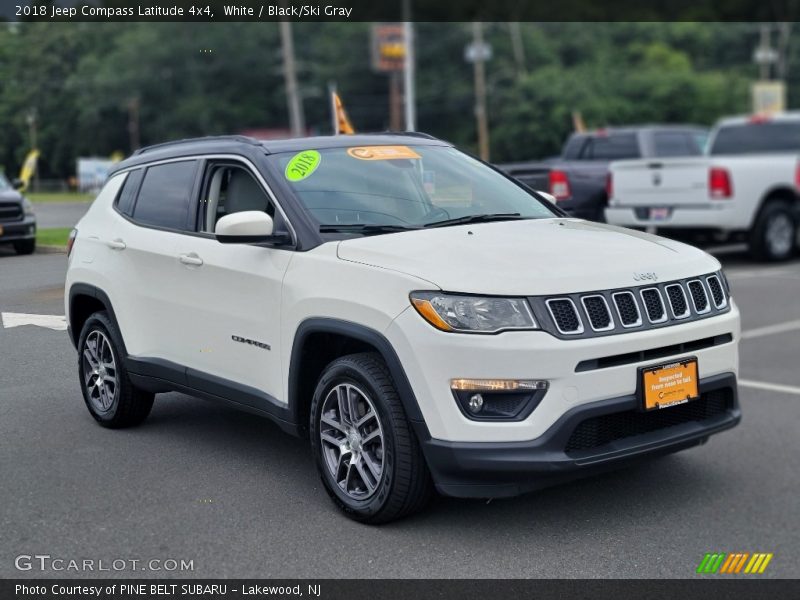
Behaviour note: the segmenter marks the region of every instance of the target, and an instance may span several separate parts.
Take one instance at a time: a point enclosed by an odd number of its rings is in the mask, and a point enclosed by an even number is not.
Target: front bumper
[[[535,440],[524,442],[449,442],[433,439],[423,440],[423,450],[438,491],[448,496],[488,498],[513,496],[561,482],[620,467],[641,458],[674,452],[704,443],[711,435],[733,427],[739,423],[741,416],[737,395],[736,377],[732,372],[700,379],[700,400],[654,412],[639,413],[636,395],[603,400],[575,407],[568,411],[542,435]]]
[[[4,243],[31,239],[35,238],[36,232],[36,220],[34,216],[25,216],[22,220],[14,221],[0,221],[0,243]]]

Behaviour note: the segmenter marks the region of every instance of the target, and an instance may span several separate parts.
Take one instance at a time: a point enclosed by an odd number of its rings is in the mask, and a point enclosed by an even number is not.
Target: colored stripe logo
[[[701,574],[763,574],[773,557],[773,553],[706,553],[697,568],[696,573]]]

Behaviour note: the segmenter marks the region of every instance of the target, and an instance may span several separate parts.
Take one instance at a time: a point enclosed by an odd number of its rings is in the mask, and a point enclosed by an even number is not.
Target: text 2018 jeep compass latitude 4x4
[[[139,424],[150,412],[155,392],[178,391],[224,402],[272,419],[288,432],[308,437],[323,483],[334,501],[354,519],[377,524],[421,509],[434,487],[442,494],[464,497],[508,496],[645,457],[688,448],[740,421],[737,388],[739,315],[717,261],[698,249],[646,234],[570,218],[520,184],[441,141],[424,135],[386,135],[324,137],[264,142],[242,137],[204,138],[149,147],[119,164],[73,235],[65,295],[71,337],[78,350],[80,383],[88,410],[102,426],[121,427]]]

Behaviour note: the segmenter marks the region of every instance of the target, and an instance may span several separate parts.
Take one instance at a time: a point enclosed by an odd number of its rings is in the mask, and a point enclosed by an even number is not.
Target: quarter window
[[[189,217],[192,190],[197,166],[195,161],[182,161],[149,167],[146,171],[133,212],[133,218],[139,223],[172,229],[183,230],[190,229]]]
[[[117,207],[120,212],[130,217],[133,213],[133,208],[137,190],[142,179],[143,170],[137,169],[129,172],[121,191],[117,198]]]

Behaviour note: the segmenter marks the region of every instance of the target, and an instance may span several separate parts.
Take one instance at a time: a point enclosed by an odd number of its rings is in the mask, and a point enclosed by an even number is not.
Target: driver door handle
[[[179,259],[181,263],[188,265],[196,266],[200,266],[204,264],[203,260],[197,254],[192,252],[193,253],[184,254],[180,255]]]
[[[123,250],[127,247],[124,241],[119,238],[112,240],[108,240],[106,243],[109,248],[113,250]]]

